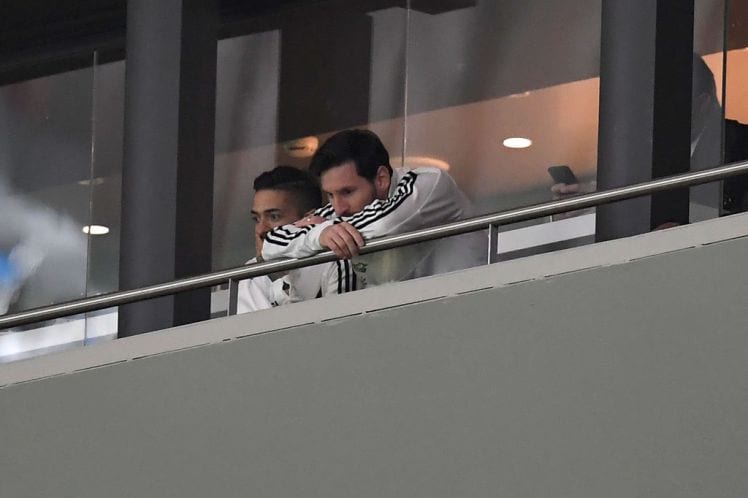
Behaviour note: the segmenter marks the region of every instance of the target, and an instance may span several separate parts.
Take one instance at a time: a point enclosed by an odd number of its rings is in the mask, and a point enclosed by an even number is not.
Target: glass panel
[[[724,100],[722,94],[725,23],[725,0],[696,0],[694,4],[694,58],[692,104],[692,137],[691,170],[701,170],[711,168],[723,163],[723,137],[724,127],[723,110],[721,104]],[[722,181],[690,188],[689,222],[696,222],[719,217],[722,200]]]
[[[87,285],[87,297],[119,290],[119,270],[122,161],[123,155],[125,61],[94,65],[92,174],[91,183],[91,225],[97,228],[89,236],[89,259]],[[117,327],[117,307],[86,314],[86,344],[115,338]]]
[[[86,279],[88,259],[87,238],[82,229],[90,223],[90,198],[93,70],[89,67],[54,75],[7,85],[0,87],[0,234],[0,313],[14,312],[83,297],[86,293]],[[82,342],[85,337],[85,321],[73,317],[56,321],[54,330],[47,323],[0,332],[0,362],[58,349],[68,344]]]
[[[214,224],[213,265],[215,269],[240,265],[254,255],[254,242],[250,211],[253,179],[262,171],[272,168],[276,161],[277,145],[279,81],[280,75],[280,32],[275,30],[267,32],[218,41],[216,113]]]
[[[122,167],[123,153],[125,61],[95,65],[95,76],[93,153],[91,213],[91,223],[102,228],[90,237],[90,258],[87,295],[95,295],[118,290],[120,218]]]
[[[748,79],[748,3],[738,0],[730,0],[728,8],[728,26],[727,41],[729,50],[726,55],[724,106],[725,113],[724,160],[729,163],[748,159],[748,96],[745,90],[745,86]],[[725,213],[748,212],[748,176],[742,176],[725,182],[723,205]]]
[[[462,190],[473,200],[478,213],[488,213],[551,200],[553,181],[546,168],[556,165],[567,165],[576,177],[581,191],[594,190],[596,175],[599,86],[599,57],[601,0],[577,0],[573,2],[549,2],[534,0],[507,9],[506,2],[495,0],[451,2],[452,8],[435,1],[421,1],[410,11],[408,66],[406,165],[435,164],[447,169]],[[594,235],[594,212],[580,212],[575,215],[587,215],[582,220],[511,234],[503,233],[553,220],[540,220],[502,228],[498,242],[499,260],[562,247],[592,240]]]

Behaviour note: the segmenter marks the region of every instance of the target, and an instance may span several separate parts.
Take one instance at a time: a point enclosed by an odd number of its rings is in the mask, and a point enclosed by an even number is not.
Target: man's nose
[[[260,238],[264,238],[265,234],[270,230],[270,228],[266,223],[262,221],[258,221],[255,225],[255,232],[256,236]]]
[[[337,216],[348,216],[349,207],[348,203],[338,200],[333,199],[332,204],[334,210]]]

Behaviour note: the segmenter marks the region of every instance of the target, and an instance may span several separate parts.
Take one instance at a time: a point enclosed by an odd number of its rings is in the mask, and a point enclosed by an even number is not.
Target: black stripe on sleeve
[[[345,271],[345,290],[346,292],[350,292],[351,288],[350,287],[350,268],[349,261],[345,259],[344,263]]]
[[[337,266],[338,276],[338,294],[342,294],[343,293],[342,288],[342,271],[340,259],[336,261]]]
[[[275,238],[272,233],[273,232],[268,232],[265,236],[265,242],[269,242],[275,245],[283,247],[287,247],[290,243],[290,242]]]
[[[270,231],[269,234],[279,239],[286,240],[292,240],[301,236],[309,232],[316,225],[309,225],[301,228],[297,227],[293,227],[294,229],[293,231],[285,227],[293,225],[285,225],[287,226],[278,227]]]
[[[308,226],[299,228],[295,226],[296,231],[291,231],[285,226],[276,228],[272,230],[265,235],[265,240],[282,247],[288,246],[291,241],[310,232],[316,225],[308,225]]]
[[[355,221],[359,219],[363,219],[376,214],[385,209],[391,204],[395,202],[397,198],[404,196],[410,195],[414,183],[417,176],[417,174],[413,172],[408,172],[400,181],[392,197],[385,200],[376,200],[370,205],[366,207],[361,211],[352,216],[348,217],[345,221]]]
[[[398,208],[414,191],[414,185],[417,174],[410,172],[402,180],[395,196],[380,204],[366,209],[346,221],[359,230],[360,230],[386,216]]]
[[[314,211],[314,215],[323,217],[327,218],[333,215],[334,211],[330,203],[326,205],[317,209]]]

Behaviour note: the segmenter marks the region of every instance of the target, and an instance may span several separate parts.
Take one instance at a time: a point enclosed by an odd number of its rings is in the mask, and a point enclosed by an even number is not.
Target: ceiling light
[[[105,178],[101,177],[96,177],[88,179],[82,180],[76,182],[80,185],[85,186],[98,186],[104,184],[105,180]]]
[[[511,137],[507,138],[503,141],[503,145],[508,148],[516,149],[520,149],[530,147],[532,144],[532,140],[528,138],[518,137]]]
[[[285,142],[283,145],[284,150],[290,157],[297,158],[309,158],[315,153],[319,146],[319,139],[315,136],[310,136],[306,137],[300,138]]]
[[[110,230],[109,227],[101,225],[87,225],[82,228],[83,233],[93,235],[103,235],[108,234]]]

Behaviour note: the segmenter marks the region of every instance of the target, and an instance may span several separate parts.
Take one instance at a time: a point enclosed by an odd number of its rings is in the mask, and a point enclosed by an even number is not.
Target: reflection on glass
[[[728,3],[727,36],[728,50],[726,54],[724,107],[725,125],[724,162],[729,163],[748,159],[748,97],[745,91],[745,86],[748,81],[748,25],[744,22],[748,13],[745,2],[733,0]],[[723,204],[724,212],[728,214],[748,211],[748,176],[741,176],[725,181]],[[722,88],[720,78],[718,78],[718,88]]]
[[[419,2],[425,11],[412,10],[409,21],[406,163],[424,157],[444,162],[460,187],[473,199],[479,213],[490,213],[595,190],[599,93],[599,52],[601,0],[587,0],[551,3],[534,0],[508,13],[504,1],[482,0],[454,10],[439,9],[440,2]],[[551,220],[536,220],[509,227],[501,227],[492,260],[502,260],[592,242],[595,228],[594,212],[571,213],[581,219],[571,221],[569,216],[558,216],[555,222],[532,227]],[[554,181],[548,173],[548,166],[568,165],[580,183],[551,191]]]
[[[92,233],[89,239],[89,259],[87,285],[87,296],[95,295],[119,290],[118,279],[119,267],[121,186],[123,151],[124,113],[125,61],[113,62],[94,66],[93,125],[92,168],[90,186],[91,202],[89,223],[93,226],[107,227],[107,233]]]
[[[94,80],[92,126],[92,155],[91,178],[87,181],[90,189],[90,213],[89,226],[86,295],[92,296],[119,290],[120,218],[124,123],[125,60],[100,65],[97,60],[94,66]],[[85,345],[115,338],[117,331],[117,307],[86,314],[84,321],[86,329]]]
[[[83,227],[91,224],[89,207],[92,141],[92,69],[88,68],[7,85],[0,90],[0,313],[11,313],[79,298],[85,295],[88,258],[87,235],[83,233]],[[0,332],[0,361],[9,361],[56,350],[85,340],[85,321],[79,318],[70,318]]]
[[[91,69],[84,69],[0,87],[0,203],[0,249],[9,264],[16,288],[8,306],[8,311],[17,311],[81,297],[85,293],[86,277],[86,238],[81,228],[88,223],[88,187],[83,183],[90,175],[91,129]]]
[[[723,110],[721,104],[723,100],[721,83],[723,71],[724,35],[724,14],[725,2],[721,0],[697,0],[694,4],[694,49],[692,85],[691,154],[690,170],[701,170],[714,167],[722,163],[723,153]],[[696,222],[714,218],[720,215],[722,191],[722,181],[690,188],[689,221]]]

